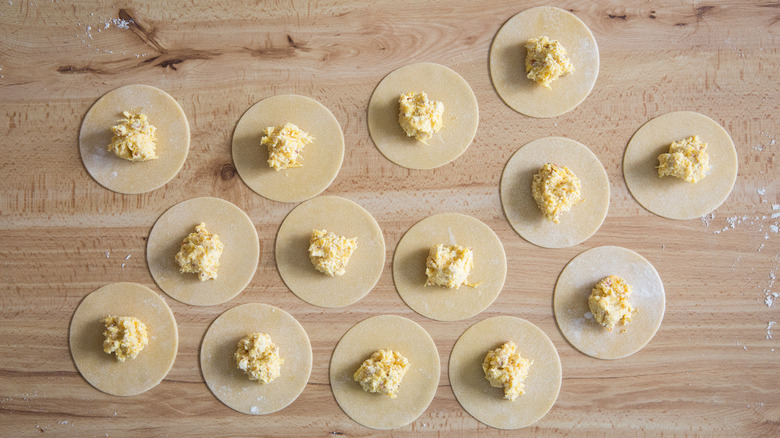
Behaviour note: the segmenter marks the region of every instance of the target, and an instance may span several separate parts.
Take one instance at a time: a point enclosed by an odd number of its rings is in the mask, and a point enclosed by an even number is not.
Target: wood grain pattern
[[[780,241],[773,204],[780,204],[776,137],[780,131],[780,5],[775,0],[669,1],[564,0],[557,5],[572,11],[591,27],[601,51],[601,71],[593,92],[577,109],[561,117],[539,120],[518,115],[500,101],[489,80],[487,54],[497,29],[516,12],[545,2],[480,1],[282,2],[140,2],[12,0],[0,2],[0,121],[3,175],[0,187],[0,436],[333,436],[380,435],[353,422],[338,407],[328,386],[328,361],[338,339],[349,327],[368,316],[389,313],[410,317],[430,332],[441,354],[442,376],[435,400],[417,421],[391,433],[398,436],[510,436],[478,423],[459,406],[449,386],[446,364],[455,340],[470,325],[489,316],[508,314],[531,320],[550,336],[561,356],[564,380],[558,401],[546,417],[517,435],[550,436],[593,434],[768,436],[780,434],[780,334],[772,339],[767,323],[780,320],[780,303],[767,308],[766,294],[779,293]],[[218,196],[238,205],[252,217],[261,240],[261,257],[256,277],[239,297],[219,306],[196,308],[167,299],[179,323],[181,349],[172,370],[160,386],[131,399],[107,396],[88,385],[76,371],[68,350],[68,326],[75,307],[86,294],[109,282],[136,281],[157,290],[145,262],[145,240],[156,218],[171,205],[195,196]],[[232,132],[242,113],[260,99],[285,92],[312,96],[330,109],[342,125],[347,147],[342,171],[325,194],[344,196],[359,203],[376,217],[386,236],[388,262],[376,288],[360,302],[342,309],[320,309],[300,301],[284,286],[274,266],[273,243],[278,226],[294,205],[271,202],[252,193],[234,172],[230,151]],[[565,263],[585,249],[610,244],[637,250],[655,265],[667,289],[667,312],[658,334],[642,352],[618,361],[597,361],[574,350],[559,333],[552,312],[552,289]],[[252,301],[283,307],[301,322],[311,338],[315,362],[309,384],[296,402],[276,414],[251,418],[224,407],[205,387],[198,365],[199,344],[209,324],[225,309]],[[671,221],[650,214],[632,199],[624,183],[621,166],[623,150],[633,132],[652,117],[678,109],[702,112],[725,126],[737,146],[740,168],[735,189],[710,220]],[[405,306],[393,287],[390,262],[401,235],[417,220],[447,210],[476,216],[494,229],[506,248],[509,271],[504,291],[486,312],[464,321],[445,323],[424,319]],[[522,240],[507,223],[499,201],[498,182],[505,162],[520,145],[544,136],[568,136],[589,146],[606,167],[612,190],[609,214],[598,234],[577,247],[555,250],[538,248]],[[143,195],[118,195],[102,188],[85,171],[77,150],[78,129],[86,110],[106,91],[134,82],[164,88],[181,103],[191,123],[192,147],[182,172],[163,188]],[[456,70],[471,84],[480,105],[480,126],[472,146],[455,162],[433,171],[411,171],[388,162],[368,137],[365,109],[374,86],[392,69],[421,60],[440,63]]]

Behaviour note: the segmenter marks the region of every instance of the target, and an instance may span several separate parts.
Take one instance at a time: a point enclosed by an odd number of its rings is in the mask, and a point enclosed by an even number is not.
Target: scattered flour
[[[766,339],[773,339],[772,330],[773,327],[776,323],[776,321],[770,321],[767,323],[766,334]]]

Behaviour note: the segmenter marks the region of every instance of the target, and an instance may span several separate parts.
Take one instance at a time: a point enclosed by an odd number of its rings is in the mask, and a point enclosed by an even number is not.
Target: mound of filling
[[[339,236],[333,233],[323,229],[324,230],[312,230],[312,234],[310,239],[309,254],[311,262],[317,270],[331,276],[340,276],[344,274],[349,260],[357,245],[357,238],[348,238],[343,236]]]
[[[353,378],[359,383],[366,392],[385,394],[392,398],[396,398],[402,380],[410,366],[408,360],[400,353],[396,351],[383,349],[375,352],[366,360],[362,363],[358,370],[354,373]]]
[[[175,259],[180,268],[180,273],[193,273],[198,274],[199,281],[203,281],[217,278],[217,270],[219,266],[219,259],[224,250],[224,246],[218,235],[207,232],[205,223],[201,223],[195,227],[195,232],[189,234],[182,242],[179,252],[176,254]]]
[[[145,114],[134,114],[127,111],[123,112],[124,119],[118,120],[119,124],[110,128],[114,134],[107,150],[114,153],[118,157],[135,162],[146,161],[159,158],[156,154],[156,127],[150,124]]]
[[[631,286],[625,282],[623,278],[613,275],[601,279],[598,283],[592,290],[588,300],[588,306],[596,321],[603,326],[606,330],[611,332],[616,324],[621,323],[625,325],[630,322],[635,309],[629,304],[629,297],[631,293]]]
[[[269,155],[268,165],[278,171],[289,168],[299,167],[303,166],[297,161],[305,145],[312,143],[313,139],[310,135],[298,128],[295,124],[288,122],[282,128],[274,127],[269,127],[264,130],[264,135],[261,139],[261,144],[267,146]]]
[[[443,120],[444,104],[438,101],[430,100],[425,92],[410,92],[400,96],[399,101],[399,123],[407,136],[414,137],[419,141],[424,143],[442,128]]]
[[[525,46],[527,50],[526,61],[526,72],[529,79],[533,80],[546,88],[551,89],[551,83],[560,77],[565,76],[574,72],[574,68],[567,56],[566,50],[558,40],[551,40],[546,36],[540,36],[529,40]]]
[[[555,223],[559,223],[561,213],[569,211],[572,207],[581,200],[581,182],[571,170],[564,166],[560,166],[550,163],[543,165],[534,176],[531,188],[533,198],[547,219]]]
[[[246,336],[239,341],[234,356],[238,368],[248,376],[250,380],[257,381],[264,384],[270,383],[280,375],[281,366],[284,361],[279,354],[279,347],[273,343],[271,338],[268,334],[262,333],[253,333]]]
[[[433,286],[435,285],[458,289],[461,285],[465,285],[475,287],[477,284],[468,283],[467,279],[473,266],[473,251],[469,248],[456,245],[448,245],[439,244],[431,247],[426,263],[426,273],[427,277],[426,286]]]
[[[669,147],[669,152],[658,155],[659,166],[657,166],[659,177],[672,176],[681,179],[690,183],[695,183],[704,177],[709,167],[709,156],[706,150],[707,144],[701,141],[697,135],[673,142]]]
[[[146,325],[138,319],[134,317],[108,315],[100,321],[105,325],[103,348],[104,352],[108,354],[114,354],[117,361],[123,362],[129,359],[135,359],[138,355],[148,343],[148,333]]]
[[[493,387],[501,387],[504,391],[504,398],[513,402],[519,396],[524,393],[524,381],[528,376],[530,367],[533,362],[520,356],[516,351],[517,347],[514,342],[508,341],[496,349],[488,351],[483,361],[482,366],[486,378]]]

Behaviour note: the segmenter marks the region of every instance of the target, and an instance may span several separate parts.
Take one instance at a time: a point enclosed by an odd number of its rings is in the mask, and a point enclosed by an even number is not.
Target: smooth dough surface
[[[323,196],[304,202],[291,211],[280,226],[276,241],[276,257],[277,267],[284,282],[296,296],[313,305],[324,307],[342,307],[356,302],[370,292],[380,278],[384,266],[385,256],[385,243],[381,229],[370,213],[354,202],[344,198],[332,196]],[[312,229],[325,229],[338,235],[350,238],[357,237],[357,247],[351,256],[344,275],[331,277],[315,269],[310,260],[308,250]]]
[[[406,304],[416,312],[429,318],[441,321],[451,321],[464,319],[476,315],[485,309],[494,301],[501,291],[505,280],[507,267],[505,251],[501,242],[493,230],[484,223],[473,217],[457,213],[444,213],[428,217],[413,225],[400,240],[396,249],[393,262],[393,277],[397,291]],[[472,248],[474,264],[467,279],[472,283],[480,283],[477,287],[461,286],[458,290],[439,286],[426,286],[426,261],[431,247],[438,244],[457,245]]]
[[[572,346],[590,356],[602,359],[617,359],[631,355],[643,348],[653,337],[660,326],[665,311],[665,293],[661,279],[654,267],[644,258],[635,252],[625,248],[613,246],[602,246],[585,251],[570,261],[560,275],[555,286],[554,299],[554,311],[557,323],[562,333]],[[617,325],[611,333],[594,320],[588,308],[588,298],[593,287],[603,278],[610,275],[616,275],[623,278],[633,288],[629,300],[636,310],[633,314],[631,322],[626,325]]]
[[[280,410],[292,403],[302,393],[310,376],[312,365],[312,351],[309,339],[301,324],[287,312],[273,306],[256,303],[250,303],[231,308],[220,315],[211,325],[207,331],[202,342],[200,358],[201,368],[205,381],[211,391],[222,403],[235,410],[246,414],[259,415],[269,414]],[[255,332],[267,333],[279,348],[279,353],[284,362],[281,366],[281,375],[268,384],[263,384],[249,380],[248,376],[238,369],[234,356],[238,341],[245,336]]]
[[[249,284],[257,268],[260,253],[258,236],[252,221],[240,208],[225,200],[209,197],[202,197],[187,200],[175,205],[160,216],[150,233],[147,245],[147,262],[154,280],[164,292],[180,302],[198,306],[204,306],[224,303],[237,295]],[[208,231],[218,235],[224,246],[224,251],[219,260],[220,265],[217,271],[218,278],[201,282],[196,274],[180,273],[175,257],[181,246],[181,241],[201,222],[205,222]]]
[[[82,160],[89,174],[101,185],[117,193],[134,194],[152,191],[162,186],[177,175],[184,163],[188,154],[190,142],[190,130],[187,118],[180,105],[167,93],[157,88],[146,85],[127,85],[111,91],[99,99],[88,111],[82,123],[79,138],[79,146]],[[150,123],[156,127],[157,151],[159,158],[144,162],[132,162],[118,157],[107,150],[113,135],[110,129],[123,117],[122,113],[127,110],[136,111],[146,114]]]
[[[418,418],[429,405],[436,393],[440,374],[440,366],[439,355],[434,342],[424,328],[409,319],[393,315],[381,315],[369,318],[360,322],[347,331],[335,348],[330,362],[330,381],[332,390],[338,404],[348,416],[363,426],[375,429],[391,429],[406,425]],[[370,355],[380,349],[391,349],[399,352],[409,360],[410,368],[402,380],[397,398],[393,399],[383,394],[369,393],[363,390],[360,384],[353,379],[353,374]]]
[[[458,401],[467,412],[486,425],[502,429],[515,429],[525,427],[534,423],[546,415],[557,399],[562,381],[562,368],[558,353],[553,343],[543,331],[530,322],[520,318],[508,316],[497,316],[477,322],[465,331],[457,341],[450,356],[449,375],[451,386]],[[492,387],[486,378],[482,366],[483,359],[489,350],[493,349],[510,340],[517,344],[517,351],[522,357],[533,361],[528,377],[525,381],[525,393],[513,401],[505,400],[502,388]]]
[[[599,51],[594,37],[589,29],[579,18],[567,11],[555,7],[543,6],[528,9],[517,14],[511,18],[503,25],[494,38],[490,51],[490,73],[493,84],[501,99],[509,106],[518,112],[532,117],[545,118],[559,116],[575,108],[588,96],[596,81],[599,70]],[[548,89],[527,78],[525,68],[526,50],[525,45],[528,39],[546,36],[553,40],[558,40],[564,47],[575,69],[573,73],[555,80]]]
[[[671,219],[685,220],[703,216],[718,208],[729,195],[735,183],[738,169],[738,160],[734,143],[725,129],[709,117],[693,112],[682,111],[664,114],[649,121],[640,128],[631,139],[624,154],[623,167],[624,175],[628,188],[637,202],[654,214]],[[659,178],[657,168],[659,155],[668,151],[671,143],[697,134],[703,142],[707,143],[707,152],[710,158],[710,168],[705,177],[694,184],[672,177]]]
[[[460,156],[470,145],[476,133],[479,121],[479,111],[476,98],[470,86],[460,75],[450,68],[434,63],[419,63],[405,66],[390,73],[381,81],[372,94],[368,107],[368,124],[370,136],[381,153],[392,162],[403,167],[413,169],[432,169],[448,163]],[[408,137],[398,122],[400,95],[409,92],[425,92],[431,100],[440,101],[444,104],[443,124],[441,130],[423,144],[413,137]]]
[[[586,240],[598,230],[606,217],[609,208],[610,192],[609,181],[605,170],[596,156],[585,146],[571,139],[560,137],[548,137],[533,141],[520,148],[510,159],[504,169],[500,184],[500,193],[504,211],[511,226],[526,240],[535,245],[548,248],[560,248],[574,246]],[[534,176],[542,165],[548,162],[567,167],[582,181],[582,201],[572,207],[570,211],[562,213],[558,224],[547,220],[532,196],[531,187]]]
[[[254,191],[265,198],[281,202],[299,202],[315,196],[325,190],[335,179],[342,164],[344,153],[344,137],[339,123],[333,114],[327,108],[317,101],[308,97],[290,94],[269,97],[255,104],[246,111],[239,121],[233,134],[232,151],[234,164],[243,181]],[[260,144],[264,129],[271,126],[281,126],[290,121],[314,138],[312,143],[305,146],[298,160],[303,166],[277,171],[270,167],[267,162],[269,157],[267,146]]]
[[[81,302],[75,312],[71,321],[69,339],[71,354],[78,370],[87,382],[99,390],[108,394],[120,396],[128,396],[140,394],[158,385],[171,369],[176,357],[178,346],[178,330],[173,313],[160,295],[145,286],[135,283],[124,282],[109,284],[98,289],[86,296]],[[110,314],[117,316],[132,316],[137,318],[147,326],[149,337],[149,343],[135,359],[118,362],[115,357],[104,352],[103,345],[105,325],[100,320]]]

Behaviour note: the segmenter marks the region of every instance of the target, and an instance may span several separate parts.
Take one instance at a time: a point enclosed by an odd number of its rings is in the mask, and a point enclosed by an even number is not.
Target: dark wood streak
[[[114,74],[114,72],[106,71],[108,70],[99,69],[89,66],[83,66],[79,67],[71,65],[63,65],[56,68],[57,73],[72,74],[81,74],[85,73],[102,74]]]
[[[620,15],[608,14],[608,17],[611,19],[616,19],[627,20],[627,15]]]
[[[702,5],[704,6],[699,6],[695,8],[696,14],[699,20],[700,19],[704,18],[704,15],[715,8],[715,6],[709,5]]]

